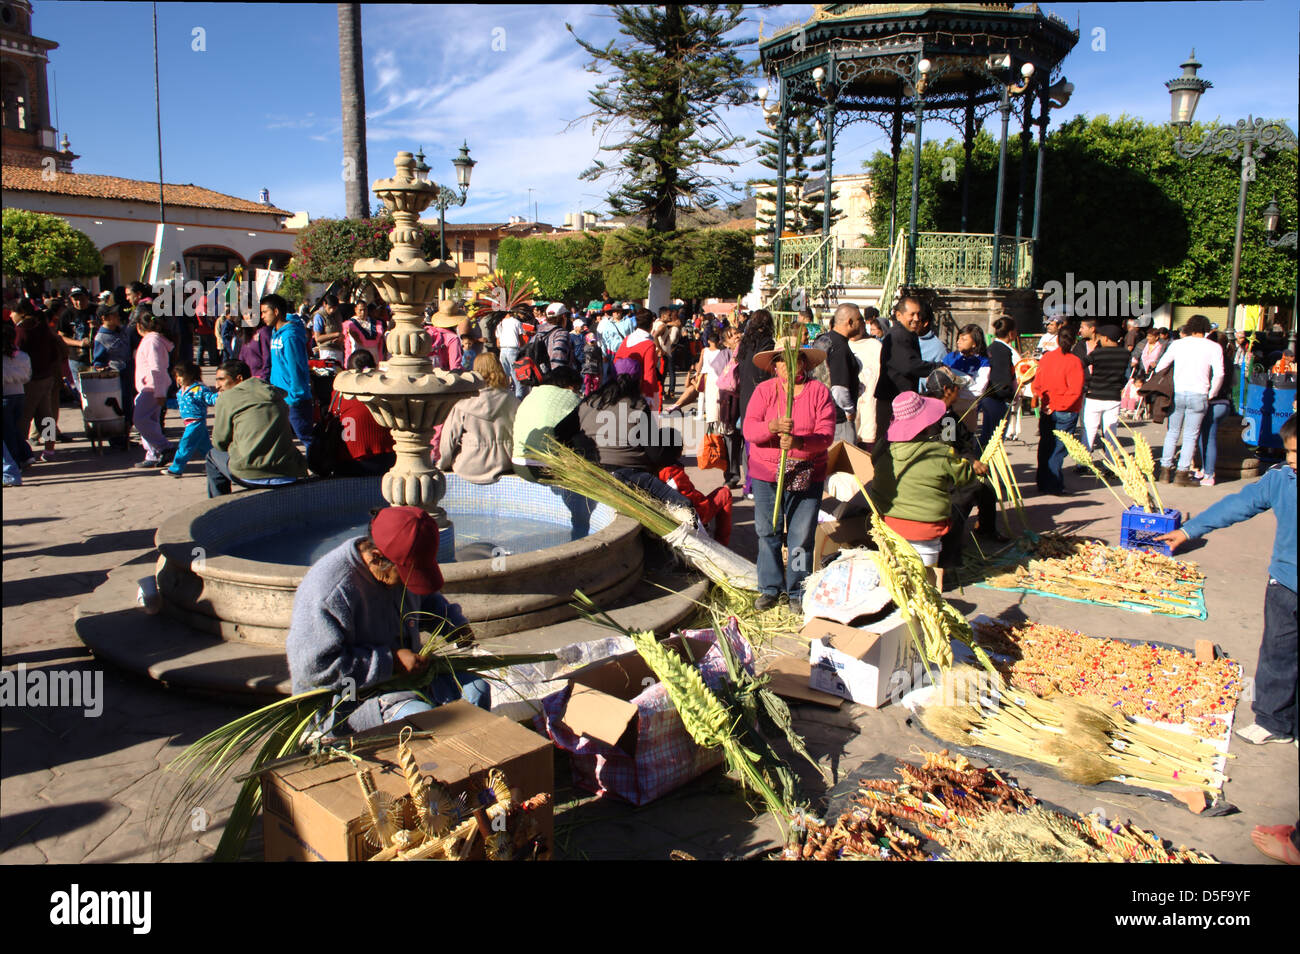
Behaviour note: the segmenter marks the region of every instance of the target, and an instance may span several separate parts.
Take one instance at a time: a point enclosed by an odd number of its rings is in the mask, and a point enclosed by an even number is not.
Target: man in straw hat
[[[744,436],[750,445],[749,467],[754,495],[754,517],[759,546],[757,566],[760,593],[754,607],[761,611],[776,605],[783,591],[789,598],[792,613],[802,614],[803,582],[810,572],[818,511],[827,471],[827,452],[835,433],[835,404],[826,385],[808,377],[808,371],[826,360],[826,352],[815,348],[799,349],[794,339],[778,339],[774,348],[754,354],[753,365],[774,376],[756,386],[748,404],[743,425]],[[782,501],[776,501],[776,491],[783,450],[786,454]],[[788,548],[788,565],[782,566],[782,544]],[[787,414],[788,394],[793,393],[793,409]],[[788,354],[795,354],[794,367],[789,366]],[[779,505],[779,519],[773,519]]]
[[[429,660],[419,654],[425,640],[422,630],[459,643],[473,638],[460,608],[439,594],[444,582],[438,561],[439,530],[432,516],[416,506],[383,507],[375,513],[364,536],[350,538],[320,558],[305,575],[296,592],[286,648],[294,693],[316,688],[338,689],[324,732],[345,722],[347,732],[360,732],[462,698],[485,709],[490,708],[490,690],[482,677],[431,676]],[[429,674],[428,682],[416,689],[387,692],[358,703],[358,691],[400,675],[418,677]]]

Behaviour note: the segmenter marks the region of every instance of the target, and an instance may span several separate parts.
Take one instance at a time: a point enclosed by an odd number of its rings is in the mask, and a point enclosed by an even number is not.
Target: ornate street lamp
[[[1255,179],[1255,157],[1251,151],[1297,150],[1297,137],[1284,123],[1248,117],[1232,126],[1214,126],[1207,130],[1199,142],[1191,143],[1183,141],[1183,134],[1190,124],[1201,94],[1213,84],[1196,76],[1196,71],[1201,65],[1195,60],[1194,51],[1183,66],[1183,75],[1165,83],[1171,94],[1171,124],[1176,129],[1175,154],[1190,159],[1203,154],[1225,153],[1234,159],[1241,157],[1241,176],[1226,329],[1229,333],[1233,330],[1238,294],[1242,241],[1248,183]]]
[[[1023,93],[1028,88],[1035,71],[1033,63],[1025,62],[1019,71],[1024,81],[1019,85],[1011,85],[1010,81],[1001,84],[999,110],[1001,117],[1001,130],[999,151],[998,178],[995,195],[995,208],[992,259],[990,277],[990,287],[997,287],[1000,283],[1000,248],[1008,127],[1011,110],[1011,96]],[[1012,65],[1011,56],[1006,54],[996,66],[1010,71]]]
[[[432,204],[436,205],[439,211],[439,261],[447,261],[447,252],[445,240],[445,213],[447,208],[453,205],[461,207],[465,204],[470,183],[472,168],[476,165],[476,161],[470,158],[467,144],[464,140],[457,158],[451,160],[456,171],[458,190],[435,184],[437,192]],[[424,165],[426,181],[428,166]],[[423,166],[423,155],[418,157]]]
[[[1273,248],[1297,248],[1297,231],[1292,231],[1274,239],[1280,225],[1281,212],[1275,194],[1263,211],[1263,222],[1266,233],[1266,243]]]

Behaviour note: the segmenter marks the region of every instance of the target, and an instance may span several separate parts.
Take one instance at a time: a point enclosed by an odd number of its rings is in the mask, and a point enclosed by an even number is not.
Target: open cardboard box
[[[831,476],[838,473],[852,474],[863,487],[869,486],[874,474],[874,468],[870,454],[853,444],[837,440],[827,451],[827,481],[829,486]],[[853,483],[853,492],[847,501],[827,494],[823,497],[822,506],[833,518],[839,520],[858,513],[864,513],[869,510],[869,506],[857,484]]]
[[[854,515],[838,520],[832,520],[819,523],[815,533],[813,557],[813,568],[819,568],[823,566],[827,558],[843,550],[866,546],[870,541],[870,522],[864,515]]]
[[[552,747],[547,739],[511,721],[459,700],[358,735],[393,734],[408,724],[416,731],[433,730],[435,736],[411,739],[411,747],[421,770],[447,786],[453,798],[465,792],[469,806],[478,806],[477,792],[483,787],[488,769],[500,768],[518,801],[554,790]],[[364,838],[368,822],[354,767],[345,759],[318,765],[303,761],[262,775],[264,855],[266,861],[363,861],[379,851]],[[409,793],[394,745],[364,753],[366,764],[372,771],[377,790],[396,798]],[[538,826],[538,836],[548,857],[553,838],[553,807],[550,803],[530,813]],[[484,857],[480,838],[470,858]]]
[[[809,621],[800,634],[810,642],[810,686],[814,689],[840,696],[854,702],[876,708],[883,706],[889,699],[892,687],[899,684],[893,674],[908,671],[914,658],[914,648],[905,622],[892,613],[877,632],[845,625],[819,618]]]
[[[639,653],[634,651],[594,663],[570,675],[573,690],[563,713],[563,721],[574,732],[622,749],[630,755],[636,754],[638,707],[633,700],[658,680]],[[711,649],[711,644],[702,640],[674,635],[661,643],[689,663],[697,662]]]
[[[534,721],[568,755],[575,785],[589,791],[613,795],[635,805],[645,805],[721,764],[724,755],[720,749],[699,747],[691,738],[666,692],[642,657],[635,651],[589,665],[571,674],[567,686],[543,700],[543,711]],[[723,664],[710,640],[676,634],[661,643],[700,670],[706,682],[715,681]]]

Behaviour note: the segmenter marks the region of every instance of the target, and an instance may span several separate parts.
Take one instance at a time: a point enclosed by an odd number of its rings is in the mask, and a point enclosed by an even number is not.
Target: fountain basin
[[[638,585],[645,568],[639,524],[583,497],[509,476],[491,485],[473,485],[450,473],[442,503],[455,530],[439,540],[445,595],[460,606],[480,639],[529,630],[577,617],[570,604],[572,591],[580,588],[599,603],[618,601]],[[209,500],[180,511],[159,527],[155,540],[159,555],[155,574],[164,614],[198,631],[227,640],[282,647],[290,621],[295,590],[313,561],[343,540],[364,534],[371,508],[385,506],[379,477],[311,481],[281,489],[243,493]]]

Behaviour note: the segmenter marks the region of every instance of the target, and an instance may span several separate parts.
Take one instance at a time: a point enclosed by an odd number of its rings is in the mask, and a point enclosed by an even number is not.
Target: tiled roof
[[[6,165],[3,169],[3,188],[7,190],[156,203],[158,198],[158,183],[101,175],[73,173],[59,173],[49,180],[45,180],[40,169]],[[165,205],[172,206],[279,215],[290,215],[287,210],[224,194],[190,184],[165,184],[163,191]]]
[[[546,223],[533,223],[529,222],[517,223],[500,222],[496,223],[457,223],[447,222],[445,228],[447,233],[468,232],[500,232],[505,231],[526,232],[532,229],[551,229],[554,227]],[[419,219],[419,224],[425,228],[438,229],[438,219]]]

